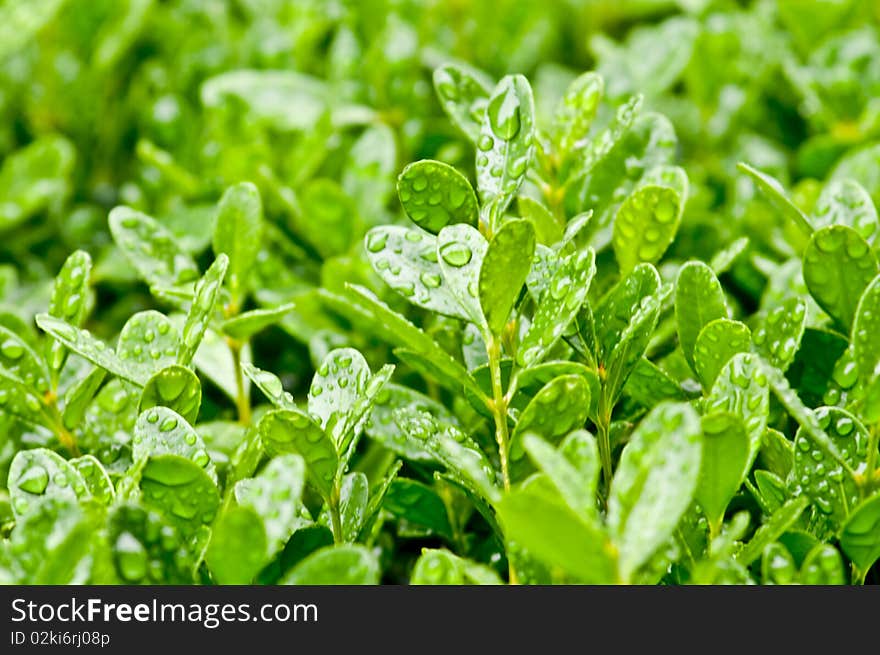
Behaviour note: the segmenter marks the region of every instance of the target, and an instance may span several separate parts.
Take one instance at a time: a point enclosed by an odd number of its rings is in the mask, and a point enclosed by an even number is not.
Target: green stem
[[[80,456],[80,452],[74,436],[64,425],[63,417],[53,396],[45,407],[45,412],[62,446],[70,452],[71,456],[76,457]]]
[[[507,419],[507,401],[503,390],[500,365],[501,357],[501,349],[499,340],[493,335],[488,339],[487,348],[492,387],[492,398],[490,403],[496,430],[496,440],[499,452],[499,457],[501,464],[503,485],[506,491],[510,491],[509,454],[509,439]]]
[[[868,570],[862,571],[854,564],[851,564],[851,585],[864,585]]]
[[[866,464],[867,464],[865,475],[866,483],[862,489],[864,496],[867,496],[873,483],[874,473],[877,467],[878,449],[880,446],[880,430],[876,424],[873,424],[869,431],[868,451]]]
[[[606,411],[605,406],[606,405],[604,393],[600,397],[597,427],[598,446],[602,467],[604,484],[603,485],[606,502],[610,488],[613,473],[611,447],[610,442],[610,411]]]
[[[333,535],[335,544],[339,544],[343,543],[343,539],[341,517],[339,503],[340,505],[340,496],[338,484],[334,486],[328,505],[328,510],[330,514]]]
[[[243,373],[241,363],[241,357],[242,345],[239,341],[229,340],[229,346],[233,360],[236,389],[236,399],[235,399],[239,422],[243,425],[249,425],[251,420],[251,408],[249,395],[245,389]]]

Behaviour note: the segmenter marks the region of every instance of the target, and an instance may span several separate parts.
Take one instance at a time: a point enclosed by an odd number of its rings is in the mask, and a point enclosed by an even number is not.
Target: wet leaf
[[[451,64],[445,64],[435,69],[433,76],[434,87],[441,105],[453,124],[475,144],[479,140],[481,125],[492,88],[492,80],[482,72],[466,66]]]
[[[819,229],[833,225],[843,225],[853,229],[870,244],[874,244],[878,231],[878,221],[877,212],[869,194],[860,184],[850,179],[832,180],[826,184],[816,202],[812,215],[812,223]]]
[[[724,366],[718,375],[706,400],[705,412],[727,412],[739,418],[743,423],[749,436],[750,452],[750,463],[757,456],[767,424],[767,416],[769,409],[769,390],[767,376],[762,370],[756,356],[748,353],[740,353],[733,356]]]
[[[595,262],[595,254],[591,248],[570,255],[552,277],[549,286],[543,294],[531,324],[526,334],[522,339],[517,355],[517,363],[522,367],[531,367],[543,360],[554,345],[563,335],[586,300],[590,285],[596,271]]]
[[[201,342],[210,321],[213,315],[215,306],[221,290],[221,286],[228,267],[229,260],[227,256],[221,253],[217,257],[203,277],[196,283],[192,304],[181,331],[180,345],[177,355],[177,364],[188,365],[192,360]]]
[[[221,326],[222,332],[232,338],[241,341],[246,341],[266,328],[279,323],[296,307],[295,303],[287,303],[276,307],[251,310],[240,314],[223,322]]]
[[[483,260],[479,275],[479,301],[491,332],[496,335],[500,335],[505,327],[531,267],[536,241],[535,231],[531,222],[524,220],[506,222],[493,237]]]
[[[391,484],[383,504],[383,509],[409,524],[418,526],[444,538],[451,540],[453,536],[453,531],[450,522],[447,508],[440,496],[430,487],[414,480],[403,478],[398,478]]]
[[[479,210],[476,195],[468,180],[454,168],[442,162],[431,160],[423,160],[406,165],[397,180],[397,192],[402,206],[411,220],[421,228],[435,234],[448,225],[460,223],[476,226],[479,220]]]
[[[714,320],[728,317],[728,311],[722,288],[713,270],[701,262],[687,262],[680,270],[676,283],[675,296],[675,312],[680,346],[691,368],[695,369],[694,350],[698,335],[707,324]]]
[[[92,263],[90,257],[86,252],[79,250],[69,256],[56,276],[48,309],[48,315],[65,320],[76,327],[81,325],[85,318],[88,306],[88,297],[89,283]],[[60,371],[66,359],[66,349],[53,341],[46,349],[46,360],[53,371]]]
[[[205,470],[207,477],[216,482],[216,470],[203,441],[190,424],[181,416],[169,408],[158,406],[143,411],[138,417],[132,442],[132,456],[135,462],[166,454],[176,455],[191,461]]]
[[[258,368],[246,362],[242,367],[244,373],[254,384],[272,403],[276,407],[280,409],[287,409],[298,410],[297,406],[289,392],[284,391],[282,383],[280,379],[272,373]]]
[[[445,282],[441,266],[438,261],[437,238],[417,228],[407,228],[396,226],[375,227],[367,233],[365,242],[368,260],[376,273],[387,284],[410,302],[425,309],[456,318],[470,320],[468,315],[462,308],[449,283]],[[473,254],[469,251],[461,250],[455,260],[463,266],[469,262]]]
[[[823,309],[846,329],[852,325],[859,299],[871,281],[880,271],[876,257],[865,240],[851,228],[844,226],[830,226],[815,232],[804,251],[803,272],[805,282],[812,296]]]
[[[206,562],[216,582],[221,585],[250,584],[265,563],[267,550],[265,533],[261,519],[250,506],[233,506],[226,509],[212,528],[212,537],[205,555]]]
[[[534,147],[534,100],[529,82],[521,75],[508,75],[501,80],[491,94],[480,127],[480,135],[476,142],[477,148],[476,166],[478,187],[485,211],[488,211],[488,225],[493,226],[519,190],[531,161]]]
[[[50,450],[43,448],[18,451],[10,464],[7,483],[13,510],[18,518],[39,504],[49,499],[64,499],[72,501],[92,495],[81,474],[69,462]]]
[[[741,420],[732,414],[720,412],[702,416],[703,443],[700,476],[695,495],[696,500],[702,508],[710,524],[719,529],[728,505],[747,474],[750,461],[750,446],[749,439]]]
[[[226,281],[232,297],[234,305],[239,306],[243,296],[247,291],[250,273],[256,262],[257,256],[261,248],[263,210],[259,190],[250,182],[243,182],[227,188],[219,202],[213,236],[213,251],[218,258],[222,252],[228,257],[228,276]]]
[[[738,562],[746,566],[757,560],[768,545],[774,542],[794,524],[808,505],[808,499],[800,497],[786,503],[772,514],[769,520],[760,527],[749,541],[736,557]]]
[[[612,483],[608,506],[608,528],[620,554],[620,575],[628,580],[671,536],[683,514],[691,502],[697,489],[702,450],[700,421],[693,409],[687,404],[664,403],[653,409],[637,427],[624,450]]]
[[[235,501],[240,505],[252,508],[260,519],[264,530],[266,546],[266,552],[270,555],[280,550],[295,531],[307,522],[299,515],[302,508],[301,500],[306,478],[306,463],[300,455],[290,453],[274,457],[255,477],[239,481],[234,488]]]
[[[196,461],[184,456],[167,453],[150,455],[141,471],[140,488],[144,502],[161,512],[167,520],[185,535],[192,535],[203,525],[209,525],[213,522],[220,503],[220,496],[214,479],[205,468]]]
[[[855,508],[842,528],[840,535],[841,546],[845,553],[861,571],[866,572],[880,557],[880,494],[874,494]]]
[[[147,409],[158,406],[163,406],[173,410],[191,424],[195,424],[198,415],[202,397],[201,386],[197,376],[188,368],[177,365],[173,365],[157,371],[147,382],[141,394],[138,406],[139,414]]]
[[[807,316],[806,304],[803,299],[794,297],[788,299],[768,313],[760,327],[755,331],[752,340],[756,350],[768,363],[784,372],[793,362],[801,343],[805,328]]]
[[[478,230],[467,225],[449,225],[441,230],[437,238],[437,258],[443,277],[443,283],[456,300],[463,316],[469,321],[481,327],[486,323],[480,303],[478,286],[481,267],[488,247],[487,241]]]
[[[176,239],[168,230],[152,217],[125,206],[113,208],[109,216],[109,225],[114,241],[143,280],[152,286],[173,286],[195,281],[199,276],[199,270],[194,260],[178,246]]]
[[[721,318],[712,321],[704,326],[697,338],[694,348],[695,369],[705,389],[711,389],[720,372],[728,361],[738,353],[749,352],[751,344],[751,333],[747,326],[737,321]]]
[[[800,229],[808,237],[813,233],[814,228],[809,219],[788,197],[780,182],[771,176],[756,169],[744,163],[739,163],[736,168],[750,176],[760,190],[780,213]]]
[[[444,549],[429,549],[425,548],[414,566],[410,578],[410,585],[462,585],[466,584],[485,585],[498,585],[503,584],[497,573],[489,567],[457,556]]]
[[[379,564],[374,555],[365,547],[357,545],[342,545],[322,548],[304,559],[285,575],[279,584],[292,585],[375,585],[380,582],[380,571]]]
[[[259,422],[257,428],[266,451],[270,454],[296,453],[302,456],[306,463],[310,481],[321,493],[324,498],[329,498],[337,474],[338,456],[332,441],[319,425],[306,414],[294,409],[281,409],[268,412]]]

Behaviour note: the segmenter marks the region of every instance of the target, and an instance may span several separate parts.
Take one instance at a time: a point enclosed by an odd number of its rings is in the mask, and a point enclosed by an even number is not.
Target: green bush
[[[701,583],[836,584],[876,581],[880,544],[880,228],[880,16],[874,4],[855,0],[430,1],[5,0],[0,6],[0,481],[0,580],[6,583],[291,584]]]

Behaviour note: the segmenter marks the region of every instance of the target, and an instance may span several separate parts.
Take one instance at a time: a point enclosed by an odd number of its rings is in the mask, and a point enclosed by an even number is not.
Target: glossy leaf
[[[107,472],[99,460],[90,454],[68,460],[69,465],[75,469],[85,483],[88,492],[91,496],[107,506],[111,504],[115,496],[115,488]]]
[[[357,545],[343,545],[323,548],[308,556],[298,564],[281,580],[280,584],[289,585],[377,585],[380,579],[380,568],[375,556],[365,547]]]
[[[744,163],[738,163],[737,168],[751,177],[757,186],[772,204],[785,218],[789,220],[808,236],[812,234],[814,229],[809,219],[800,208],[793,203],[786,194],[780,182],[771,176],[756,169]]]
[[[841,530],[840,539],[841,546],[846,554],[860,570],[866,572],[880,557],[880,494],[875,494],[855,508]]]
[[[111,211],[108,219],[111,232],[115,242],[138,273],[149,285],[172,286],[195,281],[199,276],[198,267],[191,257],[180,249],[174,237],[168,230],[152,217],[125,206],[119,206]]]
[[[728,312],[723,290],[713,270],[701,262],[692,261],[687,263],[680,269],[675,288],[675,313],[680,347],[692,370],[695,366],[693,351],[699,334],[706,325],[716,319],[727,318]]]
[[[579,515],[595,520],[596,515],[595,480],[587,476],[582,476],[582,472],[568,460],[562,449],[558,450],[536,435],[530,433],[523,438],[524,446],[530,457],[551,482],[567,505]],[[598,461],[595,443],[591,438],[585,435],[584,443],[592,444],[594,459],[588,460],[594,463]],[[598,473],[598,467],[592,470]]]
[[[618,468],[613,480],[608,505],[608,523],[610,532],[620,553],[620,571],[623,578],[628,579],[669,539],[696,492],[700,470],[702,443],[699,417],[689,405],[665,403],[656,407],[639,424],[622,454]]]
[[[703,443],[700,475],[695,496],[711,525],[719,527],[723,519],[725,510],[747,474],[750,461],[750,446],[749,439],[741,420],[732,414],[722,412],[702,416]]]
[[[49,392],[49,378],[44,361],[22,337],[0,324],[0,369],[8,376],[23,383],[27,387],[39,393]]]
[[[441,230],[437,238],[437,258],[442,272],[444,283],[457,301],[462,312],[469,321],[481,327],[486,323],[481,306],[478,286],[481,267],[489,244],[478,230],[467,225],[451,225]]]
[[[90,496],[90,491],[81,475],[74,466],[52,451],[42,448],[19,451],[10,464],[7,483],[13,510],[17,516],[21,516],[38,504],[52,498],[66,499],[71,501]]]
[[[858,302],[853,323],[851,341],[852,353],[859,379],[864,383],[870,381],[877,373],[877,368],[880,363],[880,335],[877,330],[879,324],[880,317],[877,313],[880,308],[880,275],[872,280],[865,290]]]
[[[718,375],[706,400],[705,411],[710,412],[727,412],[739,418],[743,423],[749,436],[750,452],[750,462],[757,456],[767,424],[767,415],[769,408],[769,389],[767,377],[763,372],[756,356],[748,353],[740,353],[733,356],[724,366]]]
[[[846,584],[846,578],[843,560],[838,550],[832,546],[825,544],[817,544],[807,554],[801,566],[799,577],[799,583],[809,585],[841,585]]]
[[[199,379],[191,369],[177,365],[173,365],[160,370],[149,379],[142,390],[138,406],[139,413],[147,409],[158,406],[163,406],[173,410],[191,424],[195,424],[200,409],[202,394]]]
[[[478,141],[482,123],[492,86],[492,82],[485,74],[472,68],[454,64],[445,64],[435,69],[433,76],[434,87],[441,105],[453,124],[474,143]]]
[[[242,296],[246,291],[251,272],[261,247],[263,210],[259,190],[250,182],[243,182],[227,188],[218,205],[213,238],[213,251],[218,258],[221,253],[226,255],[229,261],[227,282],[234,303],[239,304]]]
[[[803,512],[808,504],[807,498],[802,497],[791,500],[774,512],[767,522],[760,527],[742,550],[738,554],[735,559],[746,567],[759,558],[766,547],[777,540],[780,536],[794,524]]]
[[[794,360],[801,343],[806,325],[807,313],[806,303],[800,298],[790,298],[777,307],[770,311],[764,320],[762,326],[755,331],[752,340],[756,350],[768,363],[785,372]]]
[[[175,363],[175,357],[180,345],[179,332],[171,321],[163,314],[154,310],[147,310],[134,314],[124,325],[119,337],[116,349],[118,358],[127,366],[135,370],[141,386],[158,371]]]
[[[852,228],[865,240],[870,244],[874,244],[878,231],[878,219],[876,210],[870,196],[862,186],[853,180],[844,179],[842,180],[832,180],[826,184],[816,202],[812,215],[812,222],[818,229],[832,225],[843,225]]]
[[[287,303],[276,307],[251,310],[240,314],[223,322],[221,328],[223,333],[239,341],[245,341],[266,328],[279,323],[296,307],[295,303]]]
[[[749,351],[751,344],[751,333],[747,326],[737,321],[722,318],[712,321],[705,325],[698,335],[694,348],[694,357],[695,369],[705,389],[710,389],[724,366],[735,354]]]
[[[184,535],[191,535],[202,525],[209,525],[213,522],[220,503],[220,496],[214,479],[205,468],[196,461],[186,457],[174,454],[157,454],[150,456],[141,472],[140,487],[144,502],[160,511],[171,524],[176,526]]]
[[[204,470],[210,479],[216,481],[216,470],[203,441],[189,423],[177,413],[166,407],[157,406],[143,411],[138,417],[132,442],[132,457],[136,461],[167,454],[180,456],[193,462]]]
[[[425,548],[414,566],[410,578],[410,584],[417,585],[461,585],[465,584],[488,585],[498,585],[503,583],[496,572],[487,566],[459,557],[445,550]]]
[[[440,496],[430,487],[414,480],[403,478],[398,478],[391,484],[383,504],[383,509],[409,524],[415,525],[448,539],[452,539],[453,533],[447,508]]]
[[[367,257],[376,274],[387,284],[410,302],[426,309],[449,316],[469,320],[469,316],[461,307],[449,283],[444,281],[441,267],[438,262],[437,238],[417,228],[407,228],[395,226],[384,226],[371,229],[366,236]],[[459,260],[463,265],[469,262],[472,254],[468,252],[462,252]]]
[[[302,508],[301,500],[306,478],[306,463],[300,455],[290,453],[274,457],[255,477],[239,481],[234,488],[235,501],[242,506],[248,506],[254,510],[261,521],[265,536],[266,552],[271,555],[281,549],[293,533],[306,522],[300,514]]]
[[[338,455],[331,439],[308,415],[294,409],[282,409],[268,412],[259,422],[257,428],[266,451],[270,454],[299,453],[305,461],[310,480],[325,498],[329,497],[337,473]]]
[[[215,306],[221,290],[221,286],[228,267],[229,260],[227,256],[221,253],[217,257],[203,277],[196,283],[191,307],[188,313],[181,332],[180,346],[177,355],[177,363],[183,365],[189,364],[201,342],[209,323],[212,318]]]
[[[595,272],[595,255],[592,249],[586,249],[568,257],[558,271],[554,274],[546,291],[542,294],[540,303],[526,334],[522,339],[517,355],[517,363],[523,367],[530,367],[543,360],[568,327],[585,301]]]
[[[812,237],[804,252],[803,276],[808,289],[819,305],[831,316],[847,329],[852,325],[859,299],[869,284],[880,271],[876,257],[865,240],[851,228],[844,226],[830,226],[817,231]]]
[[[493,334],[500,335],[504,328],[529,272],[536,244],[535,230],[531,222],[523,220],[506,222],[498,232],[494,234],[484,258],[479,273],[479,301],[490,330]]]
[[[625,200],[618,210],[614,222],[614,230],[612,244],[622,272],[627,273],[641,262],[656,263],[671,244],[677,232],[685,200],[674,187],[647,185],[639,188]],[[686,181],[686,176],[681,172],[682,179]]]
[[[587,72],[574,79],[568,86],[556,110],[554,118],[555,137],[561,152],[565,154],[573,150],[588,135],[604,93],[604,79],[595,72]]]
[[[331,434],[338,445],[342,437],[342,432],[345,428],[345,420],[358,397],[362,394],[370,376],[370,368],[359,351],[349,348],[332,350],[324,359],[313,377],[308,396],[308,408],[310,415],[320,418],[321,426]]]
[[[48,315],[62,319],[79,328],[85,318],[88,306],[88,291],[92,262],[90,256],[86,252],[79,250],[69,256],[55,278],[48,309]],[[53,343],[46,349],[46,359],[52,370],[59,372],[66,358],[66,350],[59,344]]]
[[[397,180],[397,192],[402,206],[411,220],[421,228],[435,234],[448,225],[458,223],[463,223],[476,226],[479,220],[479,210],[476,195],[468,180],[454,168],[442,162],[431,160],[422,160],[408,165],[403,170]]]
[[[586,584],[611,584],[617,580],[617,563],[607,535],[599,526],[578,516],[572,509],[537,490],[520,489],[505,495],[497,505],[507,539],[515,542],[525,548],[532,555],[549,565],[561,568],[576,581]]]
[[[242,367],[243,372],[254,384],[272,403],[276,407],[280,409],[287,409],[298,410],[297,406],[289,392],[284,391],[281,380],[271,372],[262,370],[246,362]]]
[[[261,519],[251,507],[243,506],[233,506],[224,511],[212,528],[212,538],[205,555],[206,562],[216,582],[223,585],[247,584],[252,581],[265,563],[267,547],[266,536]]]
[[[489,224],[494,225],[496,217],[501,215],[518,191],[524,179],[532,157],[535,126],[534,101],[529,82],[521,75],[504,76],[493,91],[486,107],[486,112],[482,119],[477,147],[476,167],[478,188],[484,207],[489,206]]]

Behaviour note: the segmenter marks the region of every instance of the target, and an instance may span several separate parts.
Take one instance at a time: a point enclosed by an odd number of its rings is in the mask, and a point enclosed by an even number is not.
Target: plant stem
[[[228,342],[233,361],[236,389],[236,399],[235,399],[239,423],[245,425],[249,425],[251,418],[251,409],[249,396],[245,388],[241,362],[242,343],[230,339]]]
[[[332,491],[328,504],[328,510],[330,514],[333,534],[335,544],[339,544],[343,542],[342,527],[339,503],[340,503],[339,485],[335,485]]]
[[[877,467],[878,447],[880,444],[880,431],[877,424],[873,424],[869,431],[869,436],[867,457],[866,477],[867,484],[863,487],[864,495],[868,495],[873,479],[873,475]]]
[[[58,438],[62,446],[69,451],[73,457],[80,457],[80,453],[74,436],[64,425],[62,416],[57,404],[54,394],[49,400],[46,408],[49,419]]]
[[[492,334],[487,343],[487,350],[491,379],[493,396],[489,404],[492,412],[496,430],[496,440],[498,447],[502,473],[502,478],[505,491],[510,491],[509,454],[509,439],[507,419],[507,400],[503,391],[500,366],[501,354],[500,341]]]
[[[610,487],[613,473],[611,448],[610,441],[610,410],[606,409],[607,404],[604,389],[599,400],[597,429],[598,435],[598,447],[602,466],[604,485],[604,498],[606,503]]]
[[[851,564],[851,585],[864,585],[868,570],[862,571],[854,564]]]

